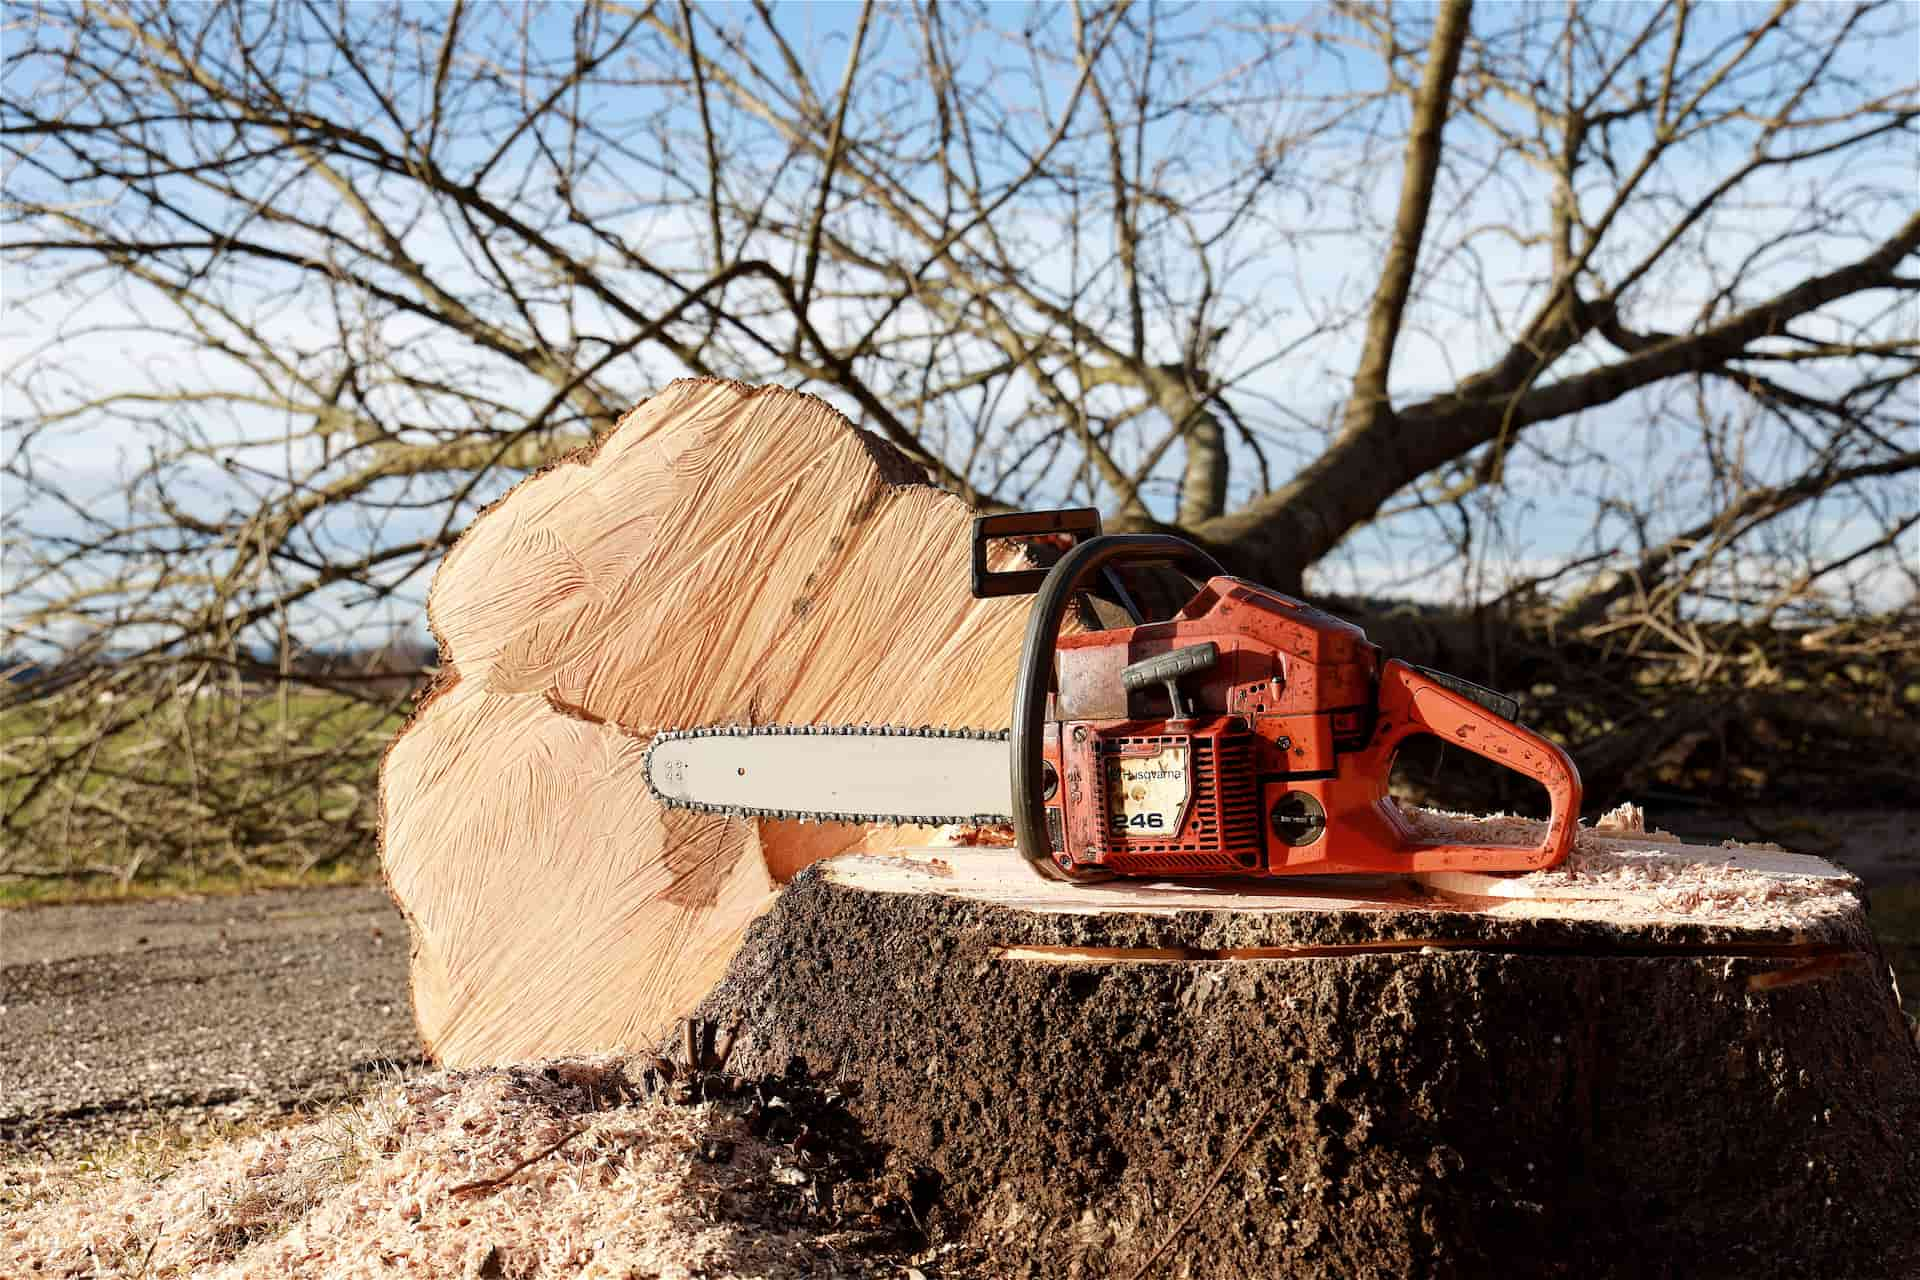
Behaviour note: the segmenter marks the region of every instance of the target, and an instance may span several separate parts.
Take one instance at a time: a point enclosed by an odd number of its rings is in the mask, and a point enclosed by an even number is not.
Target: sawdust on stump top
[[[1495,914],[1551,913],[1627,923],[1675,918],[1750,928],[1815,929],[1835,919],[1859,919],[1858,879],[1823,859],[1790,853],[1776,845],[1725,840],[1717,847],[1690,845],[1671,833],[1647,828],[1641,807],[1627,801],[1580,830],[1567,860],[1555,868],[1508,876],[1439,873],[1416,878],[1439,891],[1504,899],[1481,908]],[[1407,806],[1402,809],[1422,839],[1531,847],[1543,838],[1544,822],[1507,815],[1475,816]]]

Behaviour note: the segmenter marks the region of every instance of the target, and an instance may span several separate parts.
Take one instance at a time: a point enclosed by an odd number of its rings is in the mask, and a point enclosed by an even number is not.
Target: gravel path
[[[65,1155],[155,1125],[270,1113],[348,1095],[375,1072],[420,1063],[406,987],[407,927],[381,887],[357,887],[264,892],[234,897],[46,907],[0,912],[0,1158]]]

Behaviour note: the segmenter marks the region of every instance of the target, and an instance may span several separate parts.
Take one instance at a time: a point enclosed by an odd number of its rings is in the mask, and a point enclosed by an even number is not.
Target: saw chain
[[[919,741],[965,740],[1007,742],[1010,731],[926,726],[915,727],[848,723],[840,725],[711,726],[688,729],[668,729],[657,732],[648,745],[642,765],[651,781],[656,751],[667,742],[706,738],[892,738]],[[665,807],[726,816],[858,825],[984,826],[1011,823],[1011,815],[996,813],[947,814],[917,814],[794,809],[710,803],[672,798],[654,787],[654,795]]]

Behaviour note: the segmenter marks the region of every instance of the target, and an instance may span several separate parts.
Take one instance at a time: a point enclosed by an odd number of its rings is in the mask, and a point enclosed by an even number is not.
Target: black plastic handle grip
[[[1218,662],[1218,647],[1213,641],[1171,650],[1126,666],[1121,673],[1122,686],[1130,692],[1154,685],[1178,680],[1186,676],[1211,669]]]
[[[1182,538],[1158,534],[1100,535],[1077,544],[1048,571],[1036,594],[1025,635],[1015,684],[1010,741],[1012,818],[1020,854],[1051,878],[1070,879],[1074,876],[1056,864],[1045,830],[1043,793],[1043,730],[1047,695],[1053,678],[1053,662],[1060,625],[1082,579],[1105,566],[1122,561],[1171,562],[1210,578],[1226,572],[1210,554]]]

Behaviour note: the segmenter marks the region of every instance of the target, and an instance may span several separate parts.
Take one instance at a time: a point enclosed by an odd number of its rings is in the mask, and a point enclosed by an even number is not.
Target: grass
[[[0,879],[0,911],[39,906],[147,901],[195,897],[239,895],[267,889],[321,888],[359,885],[378,881],[377,869],[369,862],[337,862],[306,870],[264,867],[240,870],[226,869],[201,873],[190,868],[162,870],[150,877],[128,881],[106,874],[56,878]]]
[[[378,759],[405,719],[405,698],[368,702],[317,690],[232,690],[190,699],[133,694],[104,703],[82,696],[0,712],[0,808],[7,825],[0,854],[0,902],[123,897],[147,888],[162,894],[219,891],[224,879],[259,884],[304,883],[314,867],[359,863],[373,836]]]

